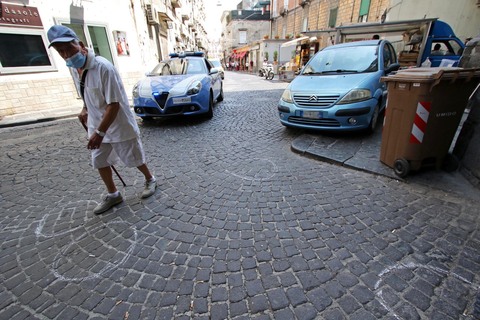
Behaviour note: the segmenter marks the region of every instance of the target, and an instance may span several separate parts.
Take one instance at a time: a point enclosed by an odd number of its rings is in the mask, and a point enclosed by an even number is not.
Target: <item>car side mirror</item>
[[[388,74],[394,71],[398,71],[400,67],[400,64],[398,63],[392,63],[394,64],[390,64],[385,70],[385,74]]]
[[[210,74],[211,75],[219,73],[219,72],[218,68],[211,68],[210,71],[209,75]]]

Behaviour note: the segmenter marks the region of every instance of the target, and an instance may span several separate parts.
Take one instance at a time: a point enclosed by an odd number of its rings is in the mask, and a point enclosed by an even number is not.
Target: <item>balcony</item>
[[[188,28],[184,25],[182,24],[180,27],[180,32],[182,36],[188,36],[189,34]]]
[[[157,5],[157,12],[161,19],[168,21],[173,21],[173,15],[170,8],[169,9],[165,3],[161,3]]]
[[[181,0],[171,0],[172,7],[175,8],[180,8],[182,7]]]

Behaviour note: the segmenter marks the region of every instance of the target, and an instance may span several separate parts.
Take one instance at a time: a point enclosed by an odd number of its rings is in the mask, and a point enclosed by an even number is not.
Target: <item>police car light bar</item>
[[[185,51],[187,52],[175,53],[171,53],[168,55],[172,58],[179,57],[193,56],[200,57],[204,57],[204,52],[198,51]]]

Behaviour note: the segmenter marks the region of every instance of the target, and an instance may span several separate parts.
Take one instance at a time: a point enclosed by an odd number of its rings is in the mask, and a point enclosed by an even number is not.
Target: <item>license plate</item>
[[[191,101],[191,97],[183,97],[181,98],[173,98],[172,101],[173,99],[173,104],[179,104],[190,103]]]
[[[318,119],[322,118],[322,112],[318,111],[301,111],[301,117],[305,118],[314,119]]]

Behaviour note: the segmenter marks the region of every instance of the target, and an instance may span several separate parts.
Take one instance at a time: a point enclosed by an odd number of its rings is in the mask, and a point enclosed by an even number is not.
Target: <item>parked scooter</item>
[[[273,65],[271,64],[266,64],[266,65],[259,69],[259,73],[257,74],[261,77],[265,77],[267,79],[273,79],[274,75],[273,69]]]
[[[266,78],[268,80],[273,80],[274,76],[274,74],[273,67],[269,68],[266,71],[265,79]]]

